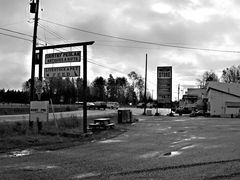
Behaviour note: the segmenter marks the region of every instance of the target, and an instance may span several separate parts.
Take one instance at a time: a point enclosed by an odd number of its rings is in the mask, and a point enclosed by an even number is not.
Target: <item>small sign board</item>
[[[81,51],[70,51],[68,52],[64,52],[56,53],[46,54],[45,57],[45,64],[48,64],[63,63],[80,62],[81,60]]]
[[[30,104],[30,121],[48,121],[49,106],[49,102],[47,101],[31,101]]]
[[[44,76],[45,78],[52,77],[76,77],[80,76],[80,66],[66,66],[64,67],[56,67],[44,68]]]

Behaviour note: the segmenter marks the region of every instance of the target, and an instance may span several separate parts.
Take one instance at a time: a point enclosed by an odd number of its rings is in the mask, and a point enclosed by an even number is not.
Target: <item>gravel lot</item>
[[[212,118],[197,117],[193,118],[185,116],[181,117],[153,116],[144,116],[138,115],[139,121],[128,126],[128,131],[110,139],[93,140],[87,143],[72,147],[51,151],[26,150],[17,156],[8,153],[0,154],[0,179],[169,179],[240,179],[240,148],[239,144],[240,132],[240,119]]]

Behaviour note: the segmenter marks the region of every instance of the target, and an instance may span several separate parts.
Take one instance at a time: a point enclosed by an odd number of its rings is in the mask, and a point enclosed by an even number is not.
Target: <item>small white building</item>
[[[211,115],[212,116],[231,117],[235,117],[240,115],[240,84],[232,83],[226,83],[212,82],[208,82],[207,90],[208,104],[208,109]]]

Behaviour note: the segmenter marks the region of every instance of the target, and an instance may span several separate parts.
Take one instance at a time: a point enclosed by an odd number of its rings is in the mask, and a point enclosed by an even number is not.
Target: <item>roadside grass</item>
[[[10,150],[19,149],[26,149],[30,148],[52,150],[57,149],[64,148],[96,140],[105,139],[111,138],[119,135],[127,130],[127,125],[117,124],[117,114],[110,114],[106,115],[92,117],[88,117],[88,124],[94,121],[94,119],[102,117],[107,117],[111,118],[111,121],[115,123],[116,127],[112,129],[91,132],[93,131],[88,131],[87,135],[83,133],[83,119],[78,117],[74,116],[67,118],[63,118],[42,123],[42,130],[38,132],[36,121],[33,125],[33,128],[29,128],[29,121],[13,122],[6,122],[0,123],[0,153],[6,152]]]

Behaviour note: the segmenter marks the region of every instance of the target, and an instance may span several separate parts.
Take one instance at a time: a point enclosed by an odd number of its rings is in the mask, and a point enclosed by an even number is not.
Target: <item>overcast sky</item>
[[[148,90],[153,93],[156,98],[157,74],[156,76],[157,66],[173,66],[173,91],[174,101],[177,96],[177,85],[181,84],[181,90],[188,87],[196,86],[196,79],[201,77],[204,71],[214,70],[220,77],[222,69],[235,65],[239,65],[240,37],[240,0],[100,0],[40,0],[41,9],[38,30],[39,43],[42,44],[46,41],[51,44],[56,44],[70,42],[95,41],[95,44],[88,49],[89,53],[88,77],[90,82],[99,75],[107,79],[110,73],[115,77],[120,76],[125,76],[133,70],[144,77],[145,67],[145,55],[148,54]],[[31,77],[31,61],[32,45],[30,41],[10,37],[5,35],[12,35],[31,40],[31,37],[14,33],[0,29],[0,89],[22,89],[22,84]],[[29,12],[29,0],[0,0],[0,28],[4,28],[10,30],[20,32],[31,36],[33,32],[33,16]],[[150,43],[140,43],[107,37],[111,36],[140,41]],[[98,33],[106,36],[102,36],[81,31],[77,29]],[[208,51],[205,49],[214,50],[219,50],[224,52],[212,51]],[[58,52],[53,50],[46,53]],[[169,47],[164,45],[169,45],[175,47]],[[80,50],[75,48],[74,48],[71,50]]]

